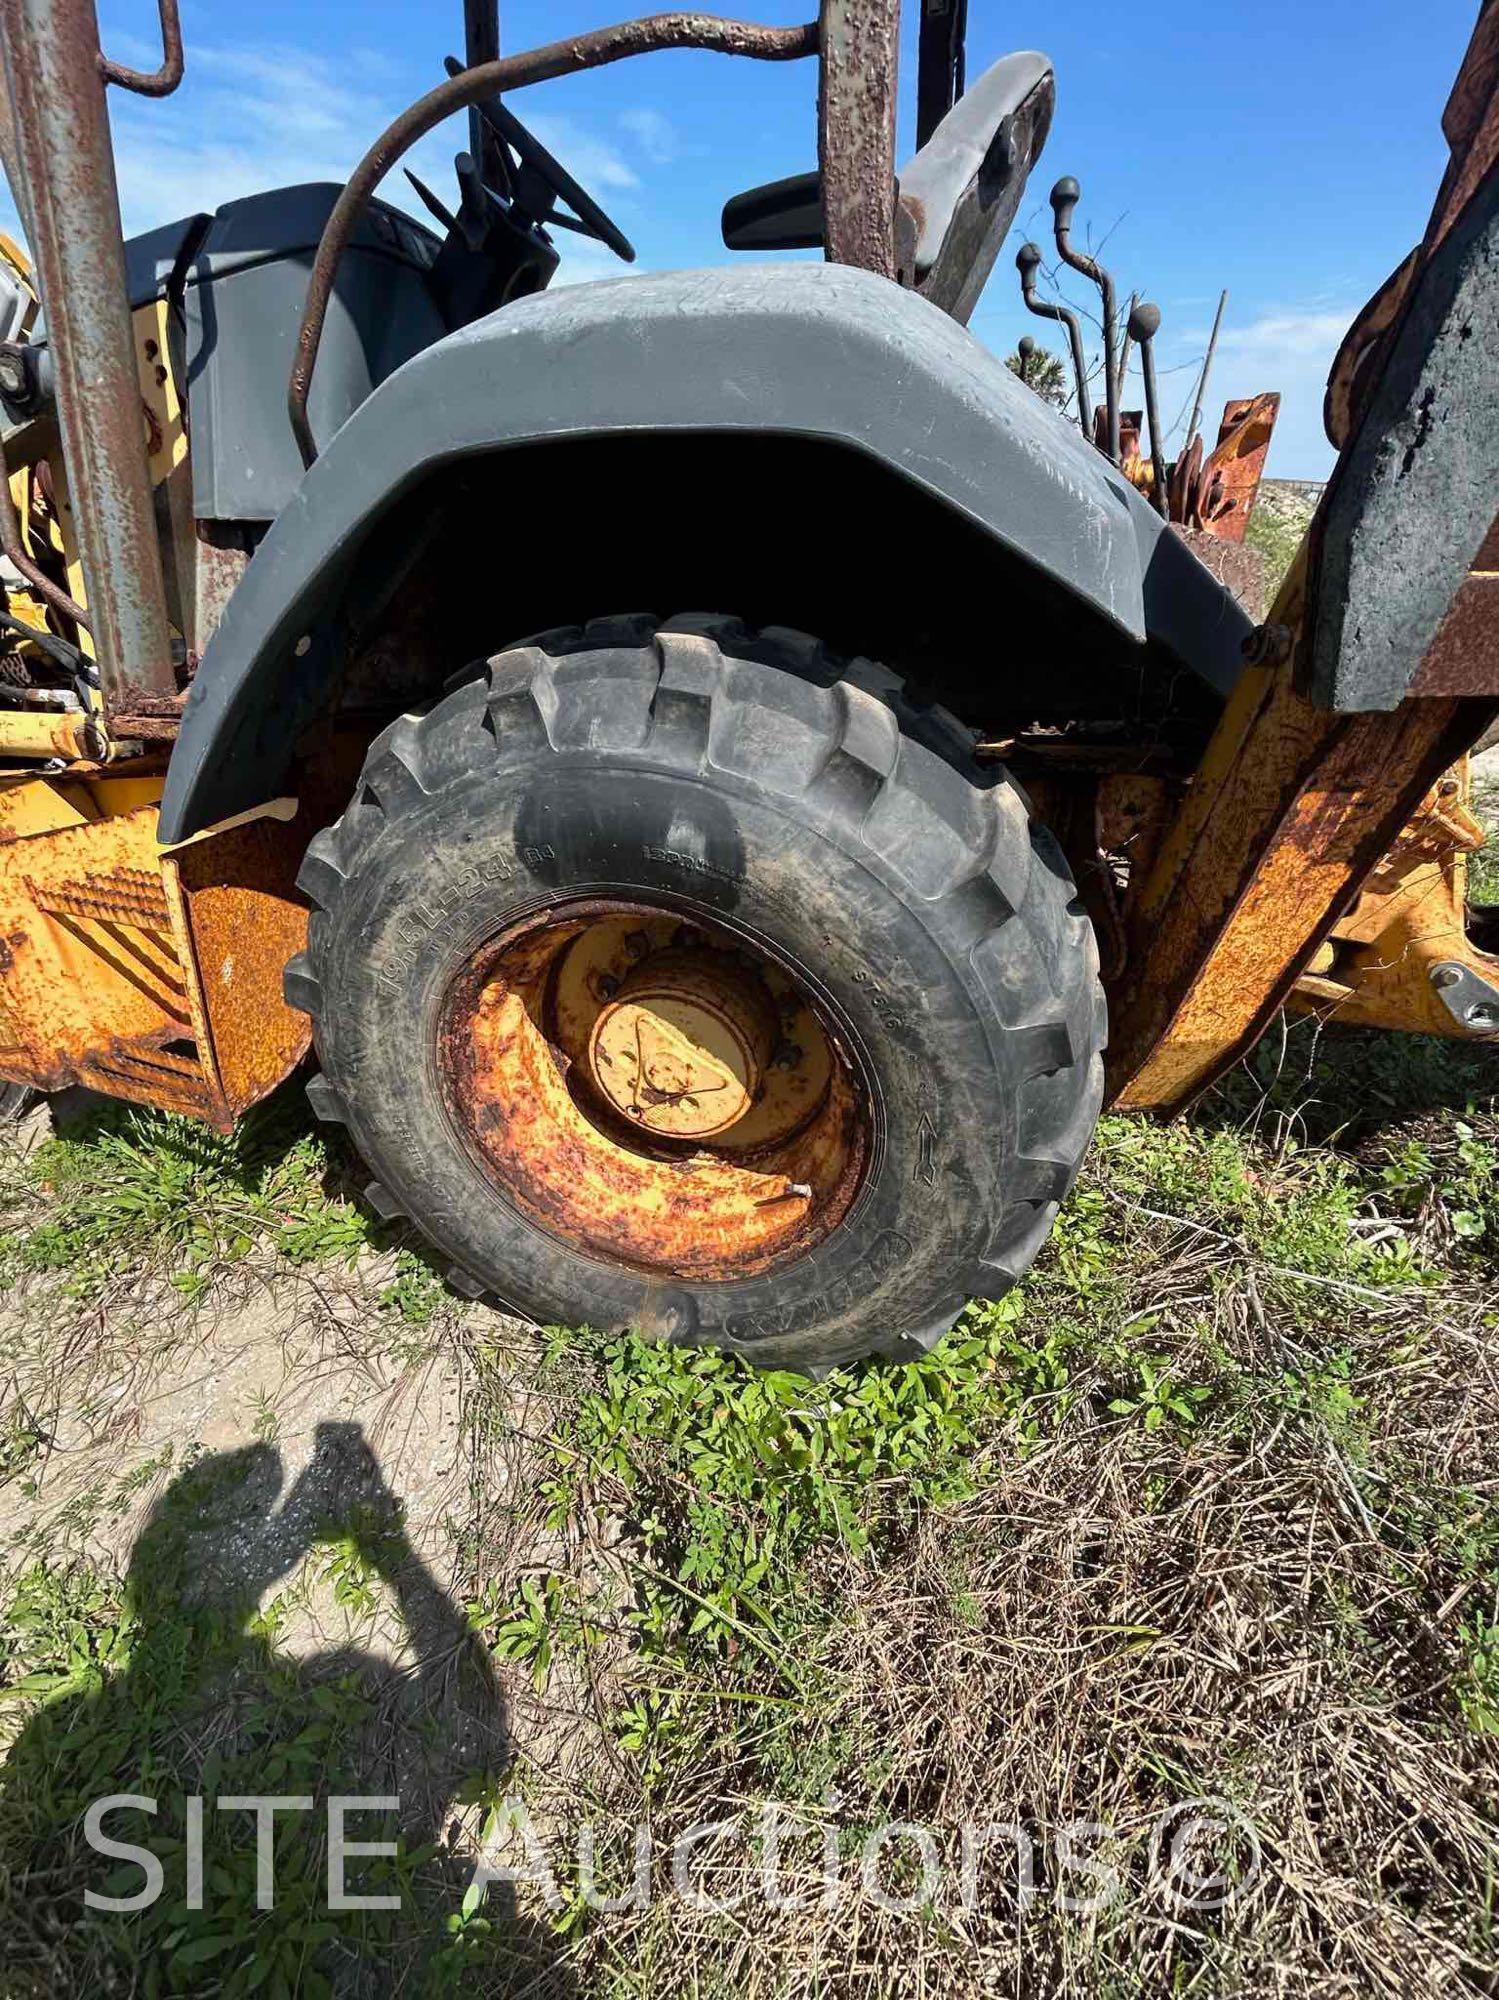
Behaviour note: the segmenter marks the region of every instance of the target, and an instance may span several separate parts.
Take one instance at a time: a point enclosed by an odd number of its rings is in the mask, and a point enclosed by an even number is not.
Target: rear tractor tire
[[[1076,1175],[1100,1108],[1105,1013],[1094,938],[1057,845],[1005,773],[975,763],[968,734],[944,711],[911,703],[893,674],[866,661],[838,663],[802,634],[695,617],[612,619],[549,634],[479,664],[425,715],[400,718],[372,746],[349,810],[310,845],[299,882],[314,906],[307,950],[287,967],[287,998],[312,1016],[322,1074],[308,1088],[319,1115],[343,1123],[376,1176],[368,1197],[383,1217],[407,1216],[449,1260],[454,1284],[543,1322],[618,1328],[816,1373],[873,1353],[909,1359],[933,1348],[973,1296],[998,1297],[1029,1267]]]

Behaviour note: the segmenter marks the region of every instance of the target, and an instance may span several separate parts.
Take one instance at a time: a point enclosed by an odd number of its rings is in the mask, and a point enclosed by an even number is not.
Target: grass
[[[273,1505],[284,1412],[267,1391],[233,1451],[124,1454],[92,1514],[151,1503],[119,1562],[71,1522],[22,1508],[0,1563],[0,1725],[11,1737],[0,1790],[0,1915],[12,1992],[523,1992],[609,1995],[1492,1993],[1499,1749],[1499,1527],[1492,1445],[1499,1422],[1499,1083],[1491,1053],[1300,1026],[1280,1031],[1192,1119],[1167,1127],[1110,1116],[1051,1244],[1021,1293],[972,1309],[938,1354],[908,1369],[848,1369],[820,1383],[580,1330],[520,1337],[446,1295],[412,1243],[384,1241],[347,1194],[348,1169],[286,1101],[232,1142],[129,1113],[76,1131],[5,1167],[8,1401],[0,1409],[0,1500],[53,1479],[67,1412],[30,1360],[36,1346],[89,1358],[69,1394],[116,1412],[113,1350],[165,1304],[128,1382],[143,1397],[174,1346],[223,1343],[224,1300],[259,1286],[363,1286],[343,1328],[363,1364],[415,1369],[459,1353],[468,1503],[443,1519],[440,1562],[393,1490],[413,1467],[337,1424],[318,1447],[330,1476]],[[204,1910],[181,1894],[185,1793],[426,1795],[393,1856],[362,1861],[359,1886],[400,1895],[397,1912],[325,1910],[326,1819],[288,1814],[277,1824],[277,1907],[257,1911],[249,1822],[209,1816]],[[81,1908],[83,1806],[105,1789],[155,1794],[168,1891],[151,1909],[114,1917]],[[1238,1889],[1221,1909],[1174,1903],[1150,1854],[1163,1815],[1211,1797],[1238,1829],[1216,1860]],[[1025,1896],[1001,1835],[962,1894],[962,1829],[1018,1821],[1035,1841],[1035,1895]],[[510,1902],[466,1891],[474,1840],[505,1832],[524,1880]],[[650,1900],[602,1912],[589,1887],[623,1896],[641,1822],[654,1842]],[[697,1897],[672,1890],[667,1845],[689,1824],[719,1828],[698,1846]],[[297,1636],[309,1604],[328,1601],[354,1637],[313,1657]],[[869,1835],[892,1820],[929,1828],[936,1878],[909,1836],[869,1864]],[[389,1613],[414,1635],[399,1672],[372,1636]],[[781,1883],[800,1900],[764,1904],[773,1804]],[[1068,1894],[1107,1879],[1100,1907]],[[845,1888],[820,1893],[829,1855]]]
[[[1272,602],[1299,549],[1313,512],[1313,504],[1293,493],[1266,484],[1261,488],[1245,530],[1245,542],[1264,556],[1267,573],[1267,598]]]
[[[1478,766],[1475,772],[1473,797],[1474,809],[1490,831],[1490,840],[1468,862],[1468,895],[1471,903],[1488,906],[1499,905],[1499,773],[1491,764]]]
[[[354,1255],[370,1241],[371,1225],[348,1199],[328,1199],[333,1166],[324,1140],[306,1129],[305,1115],[291,1094],[284,1091],[225,1140],[194,1120],[115,1107],[90,1115],[80,1131],[65,1130],[39,1147],[15,1196],[40,1188],[49,1198],[46,1216],[0,1238],[0,1277],[13,1284],[24,1273],[55,1274],[70,1294],[83,1300],[103,1294],[122,1267],[158,1270],[190,1299],[205,1290],[215,1270],[265,1246],[293,1264]]]

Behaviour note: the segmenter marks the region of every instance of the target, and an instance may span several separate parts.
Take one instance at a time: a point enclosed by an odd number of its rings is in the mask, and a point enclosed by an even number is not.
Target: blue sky
[[[1079,222],[1128,291],[1136,286],[1162,306],[1163,407],[1168,421],[1183,413],[1220,286],[1231,294],[1208,406],[1215,418],[1224,396],[1280,387],[1286,399],[1270,470],[1286,477],[1321,477],[1331,461],[1320,427],[1320,398],[1330,359],[1351,316],[1420,235],[1446,158],[1438,118],[1474,20],[1472,0],[1413,7],[1390,0],[1221,0],[1218,6],[1161,0],[1043,12],[970,0],[970,75],[1015,47],[1042,46],[1057,68],[1058,111],[1051,137],[973,327],[985,342],[1008,351],[1023,332],[1047,333],[1020,308],[1012,254],[1027,233],[1046,243],[1048,187],[1061,172],[1076,173],[1085,191]],[[461,0],[257,0],[254,7],[184,0],[188,76],[176,97],[158,104],[111,95],[126,228],[133,230],[279,182],[342,176],[400,104],[429,86],[461,36]],[[642,270],[725,262],[717,216],[730,192],[815,164],[814,68],[671,53],[523,92],[514,105],[636,240]],[[504,47],[530,46],[622,17],[599,0],[500,0]],[[103,0],[105,43],[124,60],[153,60],[154,0]],[[448,194],[460,127],[423,143],[415,162],[439,193]],[[606,255],[563,238],[564,273],[580,281],[621,270]],[[811,13],[810,0],[760,0],[755,17],[786,24]],[[902,158],[909,151],[915,62],[908,33],[902,97]]]

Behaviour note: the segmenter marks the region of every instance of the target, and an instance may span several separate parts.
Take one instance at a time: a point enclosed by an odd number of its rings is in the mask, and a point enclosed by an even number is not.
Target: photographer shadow
[[[519,1915],[512,1889],[496,1882],[478,1910],[463,1911],[475,1857],[453,1837],[460,1802],[497,1794],[513,1758],[503,1693],[487,1650],[410,1543],[397,1501],[359,1424],[320,1423],[308,1463],[284,1494],[281,1453],[264,1443],[202,1458],[181,1474],[155,1504],[133,1547],[118,1624],[87,1610],[99,1664],[81,1668],[25,1726],[0,1772],[0,1871],[8,1885],[2,1954],[17,1992],[79,1991],[98,1978],[112,1989],[124,1967],[175,1991],[261,1986],[365,1995],[419,1989],[443,1973],[475,1993],[561,1995],[575,1991],[547,1928]],[[387,1604],[398,1614],[402,1643],[379,1651],[351,1642],[299,1658],[275,1641],[293,1591],[261,1608],[315,1550],[331,1550],[335,1596],[370,1617]],[[154,1800],[156,1808],[115,1808],[103,1831],[154,1853],[161,1864],[160,1892],[133,1911],[91,1909],[83,1894],[137,1897],[148,1881],[139,1859],[113,1865],[85,1835],[88,1806],[115,1793]],[[394,1910],[329,1908],[328,1798],[399,1800],[347,1818],[346,1892],[395,1899]],[[312,1810],[282,1810],[275,1819],[273,1910],[257,1907],[256,1823],[246,1808],[219,1809],[221,1798],[310,1797]],[[188,1799],[202,1797],[201,1908],[188,1897]],[[400,1840],[397,1857],[359,1858],[352,1843]]]

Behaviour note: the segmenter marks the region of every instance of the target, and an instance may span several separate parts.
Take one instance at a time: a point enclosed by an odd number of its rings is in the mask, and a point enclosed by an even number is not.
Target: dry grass
[[[281,1181],[256,1245],[192,1288],[172,1339],[212,1359],[238,1323],[225,1286],[291,1285],[326,1311],[344,1359],[397,1377],[448,1351],[462,1376],[463,1478],[444,1506],[442,1581],[495,1664],[510,1750],[465,1793],[471,1830],[509,1796],[531,1811],[560,1891],[554,1907],[522,1885],[517,1910],[459,1911],[450,1868],[429,1862],[398,1935],[372,1919],[291,1961],[296,1914],[243,1918],[242,1945],[189,1982],[192,1992],[248,1990],[261,1962],[334,1967],[331,1990],[688,1995],[1492,1994],[1499,1755],[1499,1363],[1499,1126],[1492,1056],[1299,1028],[1184,1127],[1113,1119],[1022,1303],[981,1310],[938,1360],[914,1371],[858,1370],[817,1387],[622,1344],[534,1340],[443,1304],[403,1265],[410,1316],[390,1303],[390,1264],[286,1263],[286,1219],[342,1243],[348,1216],[318,1217],[301,1181]],[[102,1299],[60,1297],[63,1271],[25,1274],[27,1303],[108,1380],[110,1340],[170,1274],[170,1255]],[[891,1819],[930,1827],[939,1865],[933,1894],[896,1913],[860,1887],[862,1843]],[[1235,1824],[1192,1852],[1200,1871],[1225,1870],[1223,1907],[1193,1907],[1150,1863],[1161,1814],[1212,1798]],[[626,1886],[630,1832],[643,1818],[656,1843],[649,1905],[596,1915],[579,1894],[576,1835],[594,1828],[604,1889]],[[161,1929],[93,1931],[90,1964],[142,1982],[173,1962]],[[1022,1904],[1008,1835],[993,1839],[965,1903],[960,1830],[1010,1822],[1035,1841],[1035,1896]],[[768,1801],[788,1816],[780,1882],[797,1907],[767,1905],[756,1830]],[[672,1891],[669,1840],[704,1820],[726,1823],[698,1849],[695,1879],[717,1909]],[[24,1844],[8,1857],[30,1926],[51,1904]],[[11,1676],[36,1668],[41,1640],[11,1626]],[[911,1890],[913,1849],[895,1843],[878,1879]],[[163,1362],[148,1342],[131,1363],[137,1398]],[[170,1762],[170,1740],[153,1721],[127,1736]],[[380,1449],[398,1496],[404,1477],[392,1430]],[[81,1609],[72,1643],[119,1616]],[[837,1855],[838,1891],[824,1895],[824,1843]],[[307,1782],[357,1790],[336,1767]],[[1091,1910],[1061,1900],[1108,1888]],[[64,1940],[53,1968],[82,1962]]]
[[[749,1893],[748,1915],[731,1923],[669,1906],[600,1926],[592,1945],[620,1992],[954,1994],[1228,1992],[1433,1994],[1494,1989],[1495,1738],[1467,1726],[1454,1687],[1468,1671],[1464,1624],[1496,1609],[1493,1451],[1499,1396],[1488,1288],[1328,1289],[1325,1314],[1287,1300],[1273,1269],[1166,1223],[1134,1231],[1131,1312],[1157,1314],[1150,1340],[1185,1380],[1212,1388],[1192,1426],[1153,1431],[1118,1413],[1118,1360],[1094,1352],[1068,1381],[1065,1412],[1037,1445],[1005,1429],[985,1448],[969,1499],[922,1513],[912,1533],[878,1561],[843,1561],[824,1582],[841,1600],[817,1669],[815,1716],[763,1733],[744,1726],[677,1761],[662,1809],[670,1819],[728,1817],[773,1789],[821,1817],[818,1787],[837,1786],[836,1822],[853,1831],[896,1817],[938,1831],[947,1894],[924,1912],[890,1917],[853,1895],[792,1913],[757,1908],[754,1853],[716,1870],[714,1894]],[[1121,1893],[1096,1915],[1069,1914],[1044,1893],[1022,1913],[1003,1867],[986,1874],[976,1910],[956,1908],[959,1827],[1019,1820],[1043,1847],[1073,1821],[1109,1826]],[[1151,1883],[1148,1843],[1162,1810],[1205,1797],[1228,1799],[1259,1838],[1259,1877],[1221,1912],[1182,1911]]]

